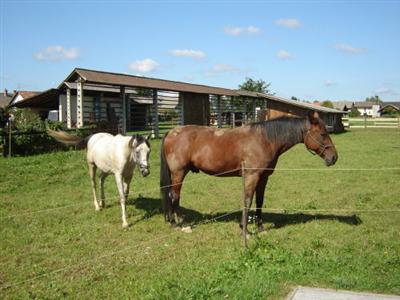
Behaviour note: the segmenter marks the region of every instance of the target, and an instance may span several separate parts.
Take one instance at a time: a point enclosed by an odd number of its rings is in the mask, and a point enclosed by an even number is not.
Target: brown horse
[[[338,157],[336,150],[328,134],[324,123],[316,112],[309,114],[308,118],[284,117],[272,120],[255,123],[233,129],[217,129],[204,126],[189,125],[175,128],[166,134],[162,142],[161,157],[160,183],[165,219],[173,225],[180,225],[183,221],[179,205],[181,188],[184,178],[189,171],[196,172],[202,171],[210,175],[219,176],[245,176],[244,183],[244,206],[241,225],[247,235],[248,209],[250,208],[254,192],[256,192],[256,219],[259,231],[263,231],[262,218],[262,210],[265,188],[269,177],[273,172],[280,155],[298,143],[304,143],[308,150],[324,159],[327,166],[334,165]]]

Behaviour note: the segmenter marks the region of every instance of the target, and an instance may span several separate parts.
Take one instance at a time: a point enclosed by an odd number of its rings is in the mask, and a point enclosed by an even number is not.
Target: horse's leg
[[[102,172],[100,176],[100,186],[101,190],[100,201],[100,207],[103,208],[105,207],[105,201],[104,184],[105,180],[109,174]]]
[[[116,182],[120,197],[120,201],[122,213],[122,226],[123,228],[127,228],[129,225],[127,221],[126,206],[126,196],[124,190],[124,186],[122,176],[122,174],[118,173],[116,173],[115,176]]]
[[[175,223],[180,226],[183,222],[183,218],[182,213],[180,207],[180,193],[182,185],[184,178],[188,172],[188,170],[181,170],[171,174],[172,176],[171,198],[172,200],[172,212],[174,216]]]
[[[94,203],[96,211],[100,211],[101,209],[97,200],[96,189],[96,170],[97,168],[95,164],[88,161],[89,173],[91,181],[92,190],[94,199]]]
[[[129,199],[129,195],[130,185],[132,178],[133,174],[130,174],[130,175],[123,177],[123,181],[124,193],[127,200]]]
[[[247,229],[248,221],[248,211],[251,206],[252,200],[259,178],[259,174],[245,174],[245,178],[244,197],[244,205],[242,215],[242,220],[241,225],[243,230],[247,237],[249,233]]]
[[[264,199],[264,196],[266,185],[268,181],[268,175],[264,175],[260,177],[260,178],[256,188],[256,222],[258,229],[259,232],[263,231],[264,229],[262,217],[262,207]]]

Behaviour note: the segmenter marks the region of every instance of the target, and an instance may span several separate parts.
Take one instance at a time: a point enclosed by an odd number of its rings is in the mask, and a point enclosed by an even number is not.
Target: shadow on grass
[[[323,220],[336,221],[350,225],[358,225],[362,223],[362,220],[356,215],[319,214],[289,213],[271,213],[267,212],[263,214],[263,221],[274,224],[273,228],[281,228],[286,226],[310,222],[310,221]],[[210,221],[215,218],[215,222],[228,222],[235,221],[240,222],[242,213],[240,211],[232,213],[228,212],[218,212],[214,214],[203,214],[195,210],[182,207],[182,212],[184,216],[186,224],[195,227],[198,223]],[[161,200],[154,198],[139,198],[135,199],[130,199],[127,204],[135,206],[138,209],[146,211],[141,220],[146,219],[158,214],[162,214],[161,207]]]

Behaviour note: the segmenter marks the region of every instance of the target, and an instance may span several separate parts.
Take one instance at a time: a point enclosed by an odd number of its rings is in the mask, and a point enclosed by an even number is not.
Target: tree
[[[374,96],[368,97],[366,98],[366,102],[371,102],[375,104],[381,104],[383,102],[380,98],[380,97],[376,95]]]
[[[291,100],[298,101],[300,101],[300,99],[296,98],[298,97],[293,96],[292,95]]]
[[[328,100],[326,100],[322,102],[321,105],[322,106],[330,108],[334,108],[334,106],[332,102]]]
[[[253,78],[246,77],[245,81],[244,83],[239,85],[239,89],[254,92],[263,93],[273,95],[276,93],[272,93],[269,88],[271,84],[261,79],[257,80],[251,79]],[[255,105],[261,107],[265,106],[265,100],[257,99]],[[253,110],[252,104],[249,100],[247,103],[247,111],[249,111]],[[241,106],[243,104],[242,100],[240,100],[236,103]]]
[[[244,83],[239,85],[239,89],[244,90],[261,93],[270,94],[274,95],[274,93],[271,93],[269,88],[271,84],[272,83],[268,83],[261,79],[257,80],[251,79],[253,78],[246,77],[246,78]]]
[[[361,114],[356,107],[353,106],[351,109],[351,110],[348,114],[349,117],[359,117]]]

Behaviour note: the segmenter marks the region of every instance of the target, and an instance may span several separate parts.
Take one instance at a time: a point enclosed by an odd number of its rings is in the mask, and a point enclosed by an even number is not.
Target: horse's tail
[[[77,149],[82,149],[87,147],[87,143],[90,137],[91,136],[84,138],[74,135],[70,134],[64,131],[57,131],[47,128],[47,131],[48,135],[52,137],[59,142],[60,142],[68,146],[76,146]]]
[[[171,217],[172,209],[172,200],[170,196],[171,186],[172,185],[171,174],[166,158],[164,149],[164,145],[165,139],[168,134],[168,132],[164,135],[161,146],[160,161],[161,166],[160,167],[160,188],[162,204],[162,208],[164,213],[165,221],[170,221],[172,216]]]

